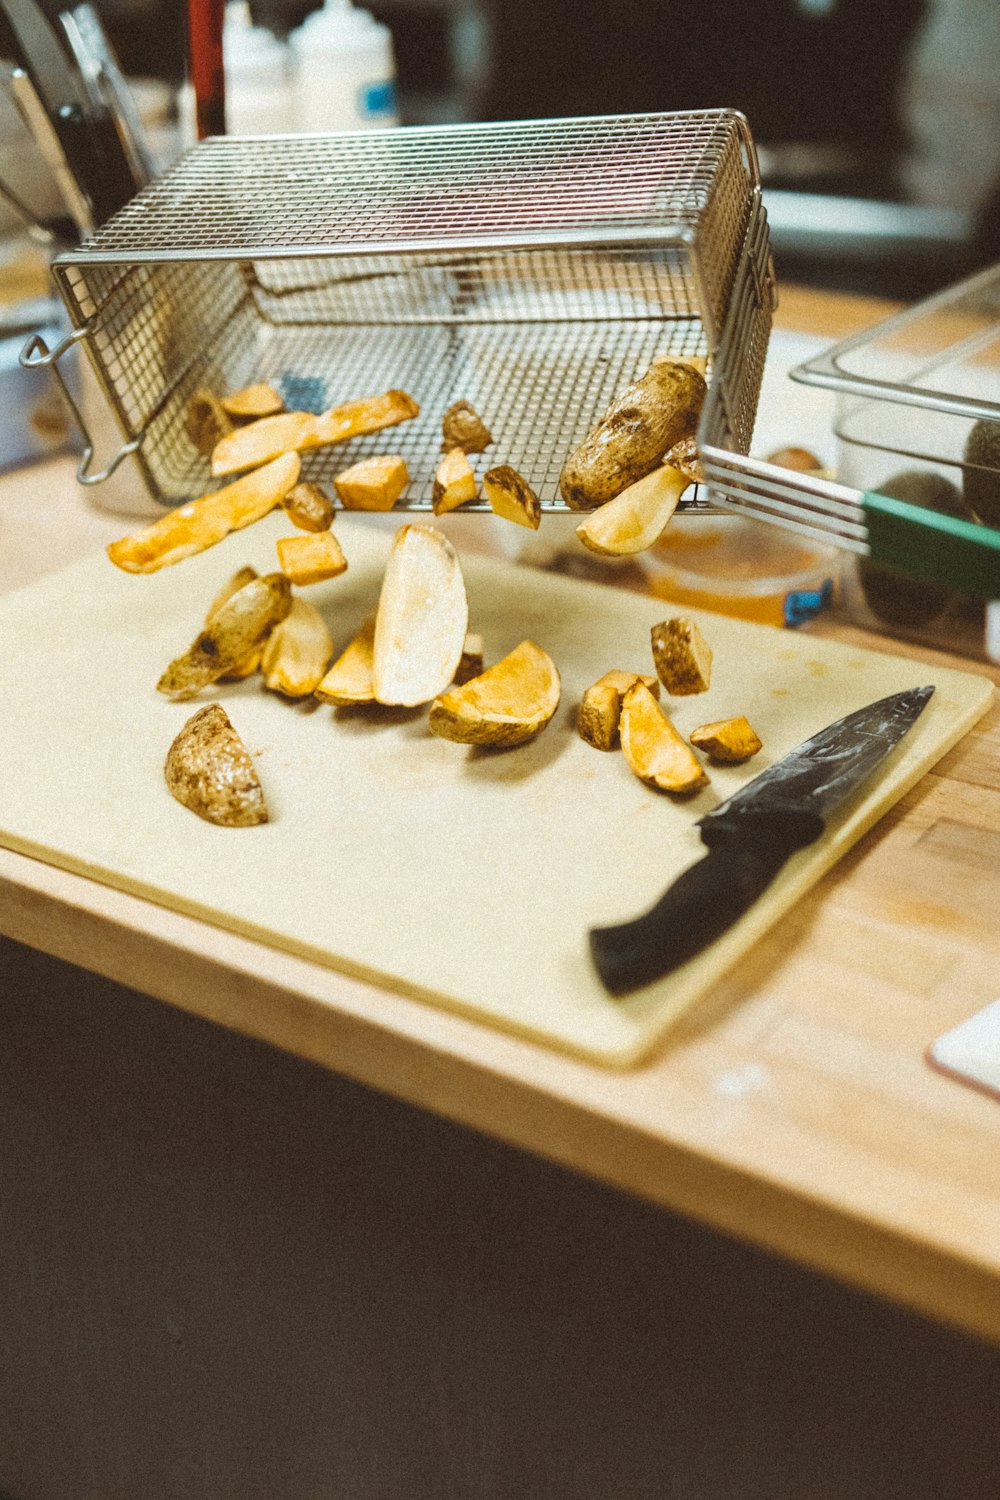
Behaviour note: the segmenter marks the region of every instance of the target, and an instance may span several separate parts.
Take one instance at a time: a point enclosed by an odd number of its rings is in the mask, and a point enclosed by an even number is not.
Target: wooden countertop
[[[610,1073],[0,849],[0,933],[226,1026],[252,1035],[352,1078],[988,1338],[1000,1337],[1000,1104],[931,1070],[924,1055],[931,1040],[1000,995],[1000,711],[994,709],[751,953],[652,1061],[628,1073]],[[17,587],[122,534],[131,524],[95,508],[76,486],[71,462],[63,459],[0,479],[0,589]],[[783,295],[777,326],[839,337],[884,315],[887,306],[790,290]],[[1000,670],[916,649],[825,620],[818,632],[983,673],[1000,682]]]

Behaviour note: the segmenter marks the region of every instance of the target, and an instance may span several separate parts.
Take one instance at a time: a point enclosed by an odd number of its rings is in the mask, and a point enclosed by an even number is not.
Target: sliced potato
[[[333,643],[323,617],[315,606],[303,598],[295,596],[288,614],[270,633],[264,645],[260,662],[265,687],[291,698],[305,697],[313,693],[327,670],[333,653]]]
[[[580,539],[589,550],[604,555],[618,556],[635,554],[647,549],[659,538],[677,507],[680,497],[689,484],[687,476],[677,468],[661,465],[591,513],[576,529]]]
[[[459,446],[448,450],[437,467],[432,494],[433,509],[436,514],[441,514],[454,510],[478,496],[478,484],[473,470],[464,451]]]
[[[715,721],[698,727],[690,735],[691,744],[706,753],[711,761],[721,763],[742,763],[760,751],[762,743],[747,719],[741,715],[721,721]]]
[[[189,439],[198,452],[207,458],[211,456],[216,444],[234,428],[234,423],[213,391],[207,387],[199,387],[187,402],[184,415],[184,428]]]
[[[301,586],[317,583],[339,575],[347,570],[347,561],[339,542],[332,531],[302,534],[278,539],[276,545],[280,566],[282,570],[294,584]]]
[[[205,624],[209,625],[213,617],[229,599],[243,586],[259,576],[255,568],[248,565],[237,570],[213,599],[205,618]],[[245,660],[221,676],[220,680],[242,680],[252,675],[259,667],[263,647],[259,645],[253,649]]]
[[[404,459],[396,455],[367,458],[342,471],[334,477],[334,486],[345,509],[382,512],[391,510],[408,485],[410,477]]]
[[[386,705],[414,706],[432,700],[451,683],[461,656],[468,624],[468,606],[460,563],[452,543],[439,531],[431,526],[405,525],[396,533],[386,566],[376,617],[373,670],[375,700]]]
[[[214,703],[202,707],[187,721],[170,746],[163,769],[168,789],[177,800],[206,821],[223,826],[240,827],[257,825],[268,821],[268,812],[262,786],[250,755],[221,705]]]
[[[560,698],[560,680],[558,672],[550,657],[532,641],[525,640],[505,657],[478,676],[436,698],[430,708],[429,727],[439,737],[465,744],[512,747],[533,738],[549,723],[558,706]]]
[[[247,386],[220,398],[220,405],[227,415],[239,421],[253,420],[278,413],[284,410],[284,401],[279,392],[266,382],[258,382]]]
[[[523,526],[537,530],[540,523],[541,511],[539,498],[521,474],[509,465],[501,465],[488,471],[483,477],[483,492],[495,514]]]
[[[322,532],[329,529],[334,519],[334,507],[332,501],[320,485],[310,482],[302,482],[295,485],[284,498],[282,504],[291,522],[300,529],[309,532]]]
[[[483,452],[493,441],[491,434],[476,411],[469,402],[459,399],[450,406],[442,418],[443,452],[456,447],[467,453]]]
[[[202,498],[182,505],[166,514],[141,531],[127,536],[107,546],[107,555],[116,566],[130,572],[151,573],[205,550],[231,533],[260,519],[279,504],[298,479],[301,464],[297,454],[290,453]]]
[[[484,646],[482,634],[477,633],[466,633],[461,656],[453,678],[454,685],[460,686],[472,678],[481,674],[484,668]]]
[[[665,687],[674,696],[692,695],[706,691],[710,685],[713,653],[696,623],[686,618],[678,617],[656,624],[651,631],[652,652],[657,674]]]
[[[218,443],[212,453],[212,473],[219,476],[266,463],[279,455],[334,444],[402,422],[418,415],[420,406],[406,392],[391,390],[382,394],[342,404],[318,415],[302,412],[282,413],[257,420],[235,430]]]
[[[620,722],[621,747],[630,769],[645,783],[656,789],[679,795],[687,795],[707,785],[709,778],[689,746],[675,728],[647,687],[638,681],[626,693],[623,700]]]
[[[696,437],[692,434],[682,439],[671,447],[665,455],[664,463],[681,471],[691,483],[702,483],[704,476],[697,445]]]
[[[374,685],[374,640],[376,614],[367,617],[358,633],[332,665],[314,690],[315,696],[323,701],[342,706],[373,702],[375,698]]]
[[[581,701],[577,721],[579,733],[584,740],[599,750],[612,750],[619,742],[619,729],[622,703],[625,693],[637,682],[642,682],[655,697],[659,697],[660,685],[656,677],[619,670],[613,670],[606,673],[586,690]]]
[[[276,572],[249,581],[217,609],[188,651],[170,663],[157,684],[157,691],[173,699],[188,699],[202,688],[238,667],[290,611],[292,602],[291,584],[285,574]]]

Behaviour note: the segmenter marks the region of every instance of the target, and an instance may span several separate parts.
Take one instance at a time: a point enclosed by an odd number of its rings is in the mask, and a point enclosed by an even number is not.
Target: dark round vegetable
[[[975,519],[992,527],[1000,527],[1000,422],[981,419],[974,423],[968,435],[963,456],[963,493],[966,504]]]
[[[916,628],[932,622],[956,596],[953,592],[927,581],[914,578],[866,558],[858,564],[858,575],[865,598],[873,613],[886,623],[899,628]],[[969,518],[968,508],[958,487],[935,471],[902,471],[876,486],[881,494],[943,514]]]

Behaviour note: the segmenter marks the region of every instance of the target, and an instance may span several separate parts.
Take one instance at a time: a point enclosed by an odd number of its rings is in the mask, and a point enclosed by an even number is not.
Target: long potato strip
[[[151,573],[205,550],[232,532],[255,522],[277,506],[298,480],[301,464],[297,453],[287,453],[273,462],[210,494],[172,510],[146,528],[108,545],[106,551],[112,562],[126,572]]]
[[[221,476],[268,462],[279,455],[338,443],[400,423],[419,414],[419,405],[407,393],[400,390],[391,390],[382,394],[345,403],[318,415],[302,412],[285,413],[260,419],[237,429],[220,440],[213,451],[212,470],[214,475]]]

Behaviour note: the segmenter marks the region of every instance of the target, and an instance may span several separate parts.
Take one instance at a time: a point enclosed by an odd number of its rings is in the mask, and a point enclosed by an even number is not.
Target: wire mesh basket
[[[494,434],[489,463],[511,463],[530,482],[546,510],[566,509],[557,491],[561,463],[615,396],[660,354],[706,358],[710,393],[702,426],[706,441],[744,453],[750,445],[774,304],[774,282],[755,151],[746,122],[738,112],[717,110],[316,135],[207,139],[191,150],[81,246],[58,257],[52,268],[74,332],[52,351],[36,340],[23,362],[57,366],[70,345],[81,344],[121,429],[122,446],[98,467],[85,422],[81,483],[100,483],[131,455],[154,503],[170,506],[215,488],[208,459],[188,435],[184,413],[200,389],[222,395],[262,380],[276,386],[288,409],[312,411],[398,387],[420,404],[419,417],[397,428],[303,455],[303,478],[322,483],[359,458],[387,450],[405,458],[411,481],[400,509],[430,509],[444,411],[458,398],[471,402]]]

